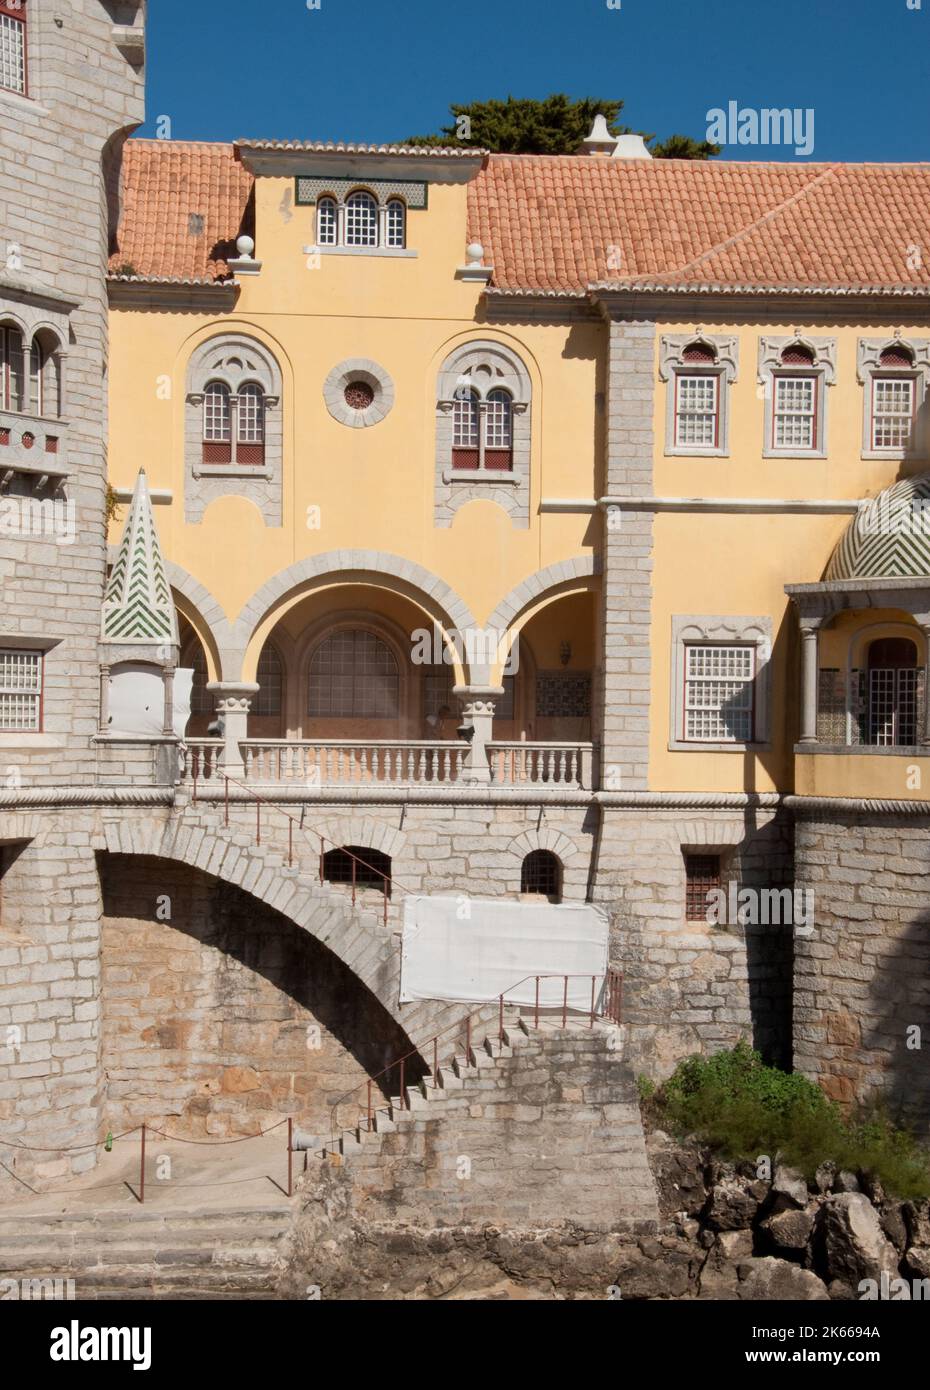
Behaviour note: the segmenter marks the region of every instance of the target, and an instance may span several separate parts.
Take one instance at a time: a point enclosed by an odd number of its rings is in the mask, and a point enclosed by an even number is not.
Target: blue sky
[[[219,7],[204,0],[153,0],[149,7],[147,123],[140,133],[153,135],[158,116],[168,116],[174,139],[231,140],[238,137],[386,141],[435,130],[445,123],[450,103],[511,95],[542,97],[554,91],[624,99],[623,117],[630,126],[663,136],[675,132],[705,136],[707,110],[736,101],[740,106],[814,109],[814,160],[930,160],[930,0],[858,0],[624,0],[617,11],[601,0],[322,0],[319,9],[307,9],[307,0],[225,0]],[[738,146],[725,150],[723,157],[795,159],[794,149]]]

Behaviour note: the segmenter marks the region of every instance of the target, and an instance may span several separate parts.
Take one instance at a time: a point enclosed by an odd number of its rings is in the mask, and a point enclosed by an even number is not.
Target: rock
[[[712,1188],[703,1212],[704,1218],[708,1226],[717,1231],[742,1229],[751,1226],[768,1191],[767,1184],[759,1182],[747,1183],[730,1178]]]
[[[805,1208],[809,1199],[808,1185],[804,1175],[797,1170],[781,1165],[777,1165],[772,1186],[772,1192],[798,1208]]]
[[[859,1180],[855,1174],[847,1170],[842,1170],[836,1174],[833,1185],[833,1191],[837,1193],[858,1193],[860,1190]]]
[[[908,1233],[901,1204],[888,1203],[880,1214],[880,1222],[883,1232],[901,1255],[908,1245]]]
[[[850,1285],[840,1280],[832,1280],[827,1287],[829,1298],[835,1301],[857,1301],[859,1298],[859,1293]]]
[[[813,1273],[790,1262],[772,1257],[761,1257],[741,1263],[738,1268],[737,1297],[741,1300],[758,1300],[827,1301],[830,1296],[824,1283]]]
[[[827,1272],[830,1279],[841,1279],[855,1288],[864,1278],[879,1279],[883,1272],[894,1278],[898,1273],[898,1255],[881,1230],[878,1214],[863,1194],[849,1192],[829,1196],[820,1210]]]
[[[708,1196],[704,1178],[704,1164],[700,1150],[695,1147],[679,1147],[657,1143],[658,1133],[649,1137],[649,1160],[656,1186],[661,1211],[667,1218],[682,1212],[689,1217],[696,1217],[703,1207]]]
[[[680,1213],[676,1221],[678,1231],[682,1237],[688,1240],[696,1240],[700,1233],[700,1225],[698,1221],[688,1218],[684,1213]]]
[[[767,1232],[775,1246],[781,1249],[800,1251],[805,1249],[810,1238],[818,1208],[815,1203],[802,1210],[788,1209],[773,1214],[762,1222],[762,1229]]]
[[[886,1201],[886,1194],[882,1183],[874,1174],[864,1173],[860,1175],[861,1187],[875,1207],[882,1207]]]
[[[718,1261],[733,1262],[753,1256],[753,1236],[751,1230],[718,1232],[713,1250],[713,1257]]]
[[[828,1160],[817,1167],[814,1180],[818,1191],[824,1194],[828,1193],[832,1188],[836,1173],[836,1165],[832,1160]]]
[[[921,1247],[913,1246],[906,1251],[905,1261],[908,1268],[912,1273],[921,1278],[930,1278],[930,1247]]]
[[[902,1210],[907,1230],[909,1244],[919,1246],[930,1246],[930,1201],[925,1201],[919,1203],[909,1202],[904,1203]]]

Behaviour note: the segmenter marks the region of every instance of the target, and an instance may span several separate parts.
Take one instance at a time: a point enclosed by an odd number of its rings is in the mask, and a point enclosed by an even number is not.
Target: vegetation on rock
[[[833,1162],[838,1168],[872,1176],[900,1198],[918,1200],[930,1195],[930,1156],[914,1137],[878,1111],[848,1117],[813,1083],[802,1076],[765,1065],[758,1053],[741,1040],[734,1048],[708,1057],[692,1056],[682,1061],[658,1090],[643,1082],[639,1087],[648,1117],[677,1136],[693,1136],[727,1158],[755,1161],[763,1154],[796,1167],[810,1179],[822,1163]]]

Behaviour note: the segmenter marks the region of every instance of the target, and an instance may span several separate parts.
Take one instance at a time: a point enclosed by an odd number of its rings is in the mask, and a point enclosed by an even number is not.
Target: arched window
[[[25,374],[24,351],[24,339],[21,331],[13,325],[1,325],[0,330],[0,408],[20,413],[24,408],[24,378]]]
[[[546,850],[534,850],[524,858],[521,873],[521,893],[543,895],[554,901],[560,900],[562,888],[562,868],[560,860],[553,852]]]
[[[350,195],[346,203],[346,244],[350,246],[376,246],[378,242],[378,208],[374,197],[366,191],[359,191]]]
[[[310,662],[309,711],[312,718],[397,718],[399,711],[399,674],[396,660],[389,646],[373,633],[363,629],[346,629],[330,634],[316,649]]]
[[[910,746],[917,744],[918,671],[918,656],[916,644],[907,638],[886,638],[873,641],[869,646],[867,658],[868,744],[882,746]]]
[[[773,416],[772,443],[774,449],[807,452],[817,450],[819,437],[818,423],[820,378],[814,373],[815,355],[801,343],[788,344],[780,355],[781,368],[773,374]]]
[[[506,390],[499,388],[488,393],[485,416],[484,466],[490,469],[510,471],[512,467],[512,398]]]
[[[352,884],[357,888],[372,887],[381,891],[386,888],[389,897],[391,892],[391,858],[383,852],[362,846],[351,845],[330,850],[323,855],[323,879],[331,883]]]
[[[386,218],[386,246],[390,248],[405,248],[405,233],[406,207],[402,199],[394,198],[387,203]]]
[[[781,355],[781,362],[783,366],[790,366],[813,367],[815,362],[814,355],[810,349],[801,344],[791,344],[784,349]]]
[[[0,88],[25,95],[27,91],[26,48],[26,0],[0,0]]]
[[[914,365],[911,351],[903,344],[898,344],[883,350],[880,356],[879,364],[882,369],[910,369]]]
[[[335,200],[330,197],[322,197],[317,204],[317,245],[333,245],[337,244],[338,228],[337,206]]]
[[[32,413],[39,415],[45,414],[45,381],[46,355],[40,342],[34,340],[30,350],[30,408]]]
[[[455,394],[453,410],[453,467],[460,469],[475,469],[479,467],[480,453],[479,397],[476,390],[466,387],[459,387]]]
[[[714,365],[716,361],[716,355],[712,347],[706,344],[696,341],[685,347],[682,352],[682,362],[690,364],[699,364]]]
[[[691,448],[717,448],[719,443],[720,407],[720,381],[717,371],[687,369],[715,368],[716,354],[711,346],[696,341],[684,348],[681,354],[683,369],[675,373],[676,396],[675,403],[675,446]]]
[[[247,383],[241,387],[235,400],[235,409],[237,421],[235,462],[242,465],[260,465],[264,463],[264,390],[256,383]]]
[[[251,705],[251,713],[260,716],[273,716],[280,715],[282,708],[283,666],[279,653],[272,643],[266,642],[261,652],[258,664],[256,678],[260,688]]]
[[[208,464],[228,463],[232,459],[230,390],[224,383],[213,381],[206,386],[203,398],[203,463]]]

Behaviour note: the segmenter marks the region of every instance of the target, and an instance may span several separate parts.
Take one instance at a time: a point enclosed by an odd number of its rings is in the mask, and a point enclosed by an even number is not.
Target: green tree
[[[618,123],[623,101],[587,97],[574,101],[564,94],[556,93],[541,100],[513,98],[450,105],[451,123],[434,134],[409,137],[405,142],[410,145],[433,146],[449,145],[483,148],[499,153],[574,155],[591,130],[596,114],[603,114],[612,135],[633,133],[630,127]],[[719,147],[676,134],[652,149],[656,157],[704,159],[719,153]],[[649,142],[656,137],[637,131]]]

